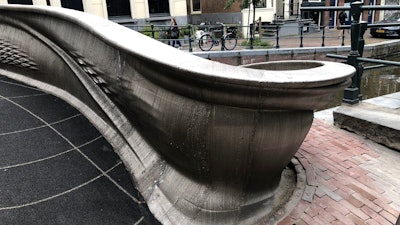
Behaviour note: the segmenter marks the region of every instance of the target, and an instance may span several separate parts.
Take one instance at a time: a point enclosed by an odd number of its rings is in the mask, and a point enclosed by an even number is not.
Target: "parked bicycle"
[[[237,40],[236,29],[231,29],[227,30],[232,32],[227,32],[224,36],[224,26],[222,23],[222,29],[215,29],[209,32],[205,32],[200,36],[199,41],[199,48],[203,51],[207,51],[211,50],[214,46],[219,46],[220,42],[221,43],[222,47],[222,50],[226,49],[227,50],[233,50],[236,46],[237,44]]]

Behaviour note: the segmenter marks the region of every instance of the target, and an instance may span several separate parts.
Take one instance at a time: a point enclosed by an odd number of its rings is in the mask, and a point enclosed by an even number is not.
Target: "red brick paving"
[[[302,199],[295,208],[285,219],[278,223],[280,225],[290,225],[294,224],[298,225],[331,224],[378,224],[382,225],[387,224],[395,224],[400,212],[391,205],[392,201],[384,197],[385,192],[369,174],[369,170],[363,169],[363,165],[374,159],[379,159],[380,155],[364,142],[365,140],[351,133],[339,129],[320,120],[315,120],[310,131],[303,144],[296,155],[306,171],[307,183],[307,187]],[[396,202],[399,203],[400,199]]]

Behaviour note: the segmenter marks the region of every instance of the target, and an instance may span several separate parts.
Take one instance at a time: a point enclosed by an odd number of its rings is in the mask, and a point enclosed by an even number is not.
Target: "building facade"
[[[189,21],[194,24],[198,24],[202,22],[208,22],[212,23],[221,22],[235,24],[241,24],[245,26],[249,25],[251,23],[253,12],[251,7],[243,9],[240,8],[240,0],[235,2],[230,9],[226,9],[225,6],[227,0],[215,0],[211,1],[207,0],[187,0],[188,7]],[[262,21],[267,21],[271,22],[278,18],[286,19],[293,18],[298,18],[300,14],[300,0],[261,0],[259,4],[256,5],[256,19],[261,17]]]
[[[227,24],[234,24],[247,26],[253,22],[253,14],[252,7],[241,9],[240,6],[241,0],[236,1],[229,10],[225,8],[226,0],[135,0],[26,0],[0,0],[0,4],[11,4],[44,5],[75,9],[96,15],[119,23],[127,26],[132,25],[146,25],[150,24],[159,25],[169,25],[170,20],[173,16],[180,25],[191,24],[197,25],[201,23],[214,24],[221,22]],[[349,6],[353,0],[262,0],[256,7],[256,19],[261,18],[261,22],[271,22],[277,19],[289,20],[300,19],[313,19],[316,25],[325,26],[332,28],[337,25],[337,18],[338,12],[325,12],[309,11],[301,12],[299,8],[309,6]],[[377,11],[363,12],[362,20],[373,23],[382,19],[384,14]],[[394,1],[399,4],[398,0],[364,0],[364,4],[369,5],[384,5],[385,1],[389,4]],[[348,11],[348,24],[351,18]]]
[[[320,26],[326,26],[332,28],[337,26],[339,11],[324,12],[312,11],[308,11],[302,13],[301,17],[307,19],[313,19],[315,23]],[[301,4],[302,7],[327,6],[350,6],[352,2],[354,2],[357,0],[304,0]],[[363,11],[361,19],[363,21],[368,21],[368,23],[373,23],[377,21],[382,20],[385,15],[379,11],[370,10],[372,11]],[[384,5],[386,1],[382,0],[363,0],[364,5]],[[346,24],[351,24],[351,19],[350,12],[346,11],[347,16],[347,20]]]
[[[83,11],[92,14],[117,22],[124,24],[125,23],[129,23],[137,25],[144,25],[149,23],[162,24],[168,25],[172,16],[177,20],[178,24],[184,24],[188,23],[187,18],[187,0],[167,0],[163,1],[155,0],[93,0],[89,1],[85,0],[0,0],[0,4],[15,4],[38,5],[44,5],[68,8]]]
[[[240,2],[236,2],[228,9],[224,8],[227,0],[212,0],[214,1],[206,0],[187,0],[187,5],[188,17],[189,23],[194,24],[198,24],[202,23],[213,24],[220,22],[228,24],[242,24],[242,17],[240,5]]]

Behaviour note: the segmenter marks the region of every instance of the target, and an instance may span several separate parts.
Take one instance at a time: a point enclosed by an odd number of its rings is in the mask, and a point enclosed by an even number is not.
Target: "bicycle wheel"
[[[236,47],[237,43],[237,37],[233,34],[232,33],[228,33],[224,38],[224,46],[226,50],[232,50]]]
[[[211,38],[210,34],[204,34],[200,37],[199,42],[199,46],[202,51],[208,51],[212,48],[214,43],[213,42],[212,38]]]

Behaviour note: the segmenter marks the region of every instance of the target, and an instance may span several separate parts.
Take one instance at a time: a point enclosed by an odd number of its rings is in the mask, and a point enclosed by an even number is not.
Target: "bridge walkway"
[[[5,224],[31,225],[36,224],[116,224],[158,224],[149,211],[131,182],[129,176],[118,158],[113,152],[110,146],[96,129],[76,110],[58,98],[16,81],[0,76],[0,221]],[[400,212],[400,163],[400,152],[382,146],[360,136],[334,127],[322,112],[318,112],[314,123],[307,138],[296,156],[306,170],[307,186],[300,202],[292,213],[278,224],[395,224]]]
[[[158,224],[141,199],[122,164],[109,145],[97,130],[75,109],[59,99],[37,89],[7,78],[0,76],[0,221],[5,224],[29,225],[34,224]],[[296,156],[300,160],[306,171],[308,184],[302,200],[290,214],[279,224],[395,224],[400,212],[400,153],[363,137],[340,129],[332,125],[323,112],[318,112],[314,123],[306,140]],[[399,102],[393,98],[385,98],[385,105]],[[367,101],[383,102],[381,98]],[[332,39],[332,45],[337,45],[338,40]],[[328,117],[332,118],[332,110]]]
[[[151,214],[132,183],[130,177],[122,163],[110,145],[79,111],[58,98],[34,88],[0,75],[0,218],[1,224],[30,225],[55,224],[59,225],[84,224],[111,224],[115,225],[130,224],[158,224]]]

